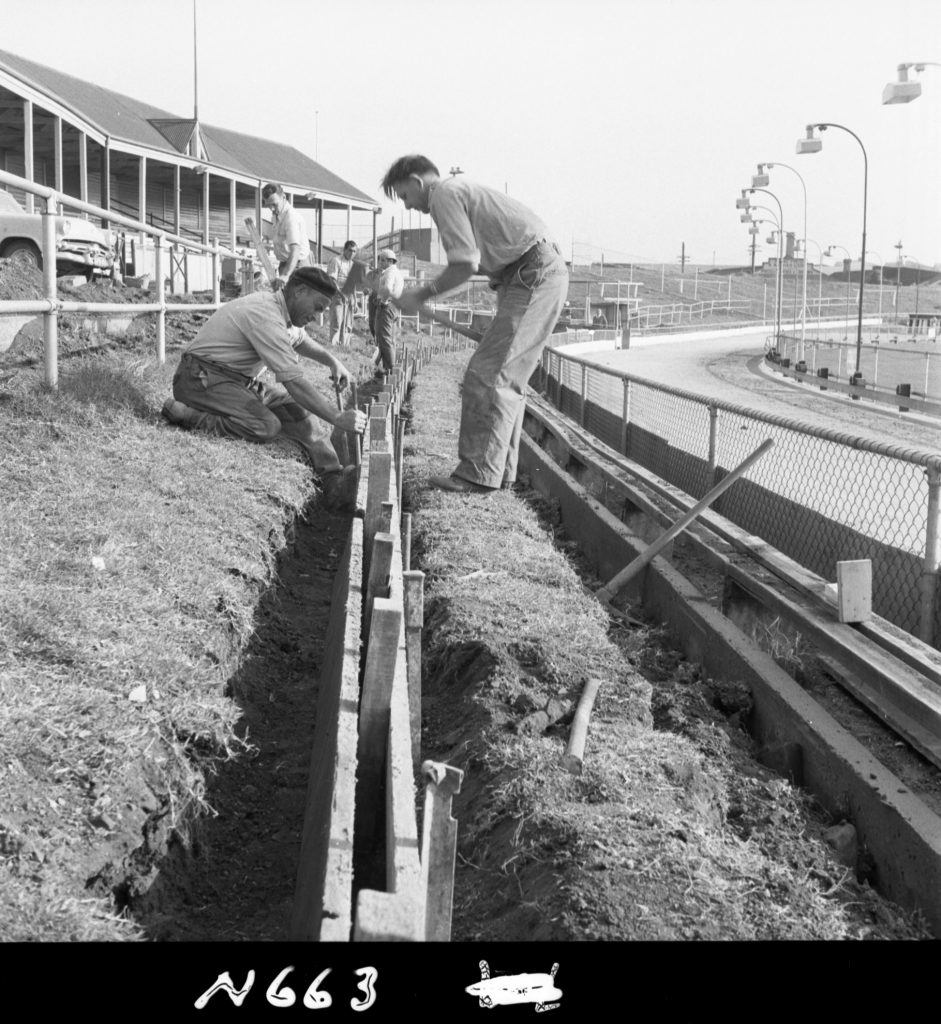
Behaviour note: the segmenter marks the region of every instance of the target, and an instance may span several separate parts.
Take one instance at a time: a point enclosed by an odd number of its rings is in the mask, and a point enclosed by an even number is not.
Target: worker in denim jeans
[[[398,257],[392,249],[381,249],[378,255],[378,267],[367,272],[364,277],[364,284],[370,291],[367,307],[370,332],[378,348],[378,377],[391,372],[395,364],[395,337],[399,314],[395,301],[404,292],[405,278],[397,266]]]
[[[497,294],[496,312],[468,364],[462,387],[462,409],[458,449],[459,463],[449,476],[431,476],[429,483],[443,491],[463,493],[490,493],[515,482],[525,399],[525,388],[566,300],[569,274],[561,253],[541,219],[522,203],[498,191],[457,176],[442,181],[437,167],[425,156],[409,154],[394,162],[380,183],[387,197],[401,199],[405,206],[431,215],[447,255],[447,268],[433,281],[405,291],[396,303],[409,316],[432,298],[461,286],[475,273],[486,273]]]

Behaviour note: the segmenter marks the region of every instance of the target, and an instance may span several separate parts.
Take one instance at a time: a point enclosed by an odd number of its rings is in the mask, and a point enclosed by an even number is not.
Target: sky
[[[704,266],[747,263],[750,237],[734,204],[761,162],[773,162],[769,187],[775,198],[759,193],[759,260],[776,251],[765,241],[780,201],[785,231],[804,236],[805,201],[809,257],[832,245],[835,261],[861,254],[864,213],[864,146],[868,170],[865,193],[867,263],[893,263],[898,257],[941,264],[941,65],[941,11],[939,0],[792,0],[774,5],[764,0],[368,0],[281,0],[269,4],[236,0],[195,0],[197,72],[194,89],[194,0],[28,0],[0,0],[0,47],[182,116],[192,116],[195,95],[203,122],[291,144],[372,197],[383,207],[378,230],[429,223],[383,196],[378,183],[392,161],[407,152],[425,153],[446,175],[453,167],[526,203],[548,224],[566,256],[580,263],[604,260],[678,264],[681,256]],[[908,104],[882,105],[882,91],[902,62],[925,62],[921,97]],[[796,144],[810,122],[844,126],[823,131],[820,153],[797,155]],[[371,236],[371,215],[354,215],[354,235]],[[345,215],[323,232],[328,244],[345,233]]]

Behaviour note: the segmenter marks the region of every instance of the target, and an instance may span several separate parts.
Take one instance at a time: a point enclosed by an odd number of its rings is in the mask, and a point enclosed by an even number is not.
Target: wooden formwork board
[[[368,462],[372,464],[372,491],[368,484],[365,497],[366,519],[363,536],[370,536],[372,522],[382,505],[392,506],[387,535],[378,531],[371,535],[383,542],[392,539],[388,598],[378,598],[373,602],[372,619],[375,625],[365,657],[361,724],[360,769],[361,792],[385,790],[385,805],[376,812],[385,816],[386,891],[363,890],[358,894],[353,937],[358,940],[419,940],[424,938],[425,901],[422,891],[413,767],[411,713],[409,705],[401,532],[395,471],[385,442],[370,442]],[[384,787],[368,783],[368,778],[380,778],[384,771]],[[395,625],[395,636],[388,635],[384,626]]]
[[[350,941],[352,931],[353,867],[353,843],[359,700],[360,644],[362,623],[363,523],[353,518],[347,544],[335,578],[319,694],[306,807],[291,926],[292,940]]]

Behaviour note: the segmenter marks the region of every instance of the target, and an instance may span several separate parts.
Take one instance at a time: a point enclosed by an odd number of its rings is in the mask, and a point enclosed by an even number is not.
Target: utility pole
[[[681,274],[685,269],[685,265],[687,261],[687,258],[685,250],[685,242],[681,242],[681,253],[680,258],[681,270]]]
[[[898,251],[896,274],[897,278],[896,282],[895,299],[895,311],[896,317],[900,317],[899,308],[899,293],[901,273],[902,249],[903,245],[901,240],[894,246]]]

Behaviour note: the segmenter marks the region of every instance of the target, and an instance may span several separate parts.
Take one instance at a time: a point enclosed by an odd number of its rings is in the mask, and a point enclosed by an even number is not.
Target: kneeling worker
[[[342,468],[330,438],[332,425],[349,432],[363,432],[367,416],[360,410],[339,411],[303,375],[299,355],[328,367],[341,389],[349,383],[349,372],[338,359],[301,329],[317,314],[323,311],[337,290],[335,282],[319,268],[305,267],[295,270],[281,291],[258,291],[226,303],[214,313],[185,348],[173,380],[173,397],[164,404],[162,414],[167,420],[185,428],[264,443],[282,434],[300,443],[307,451],[330,503],[348,504],[355,487],[355,467]],[[267,386],[257,379],[267,366],[283,388]]]

